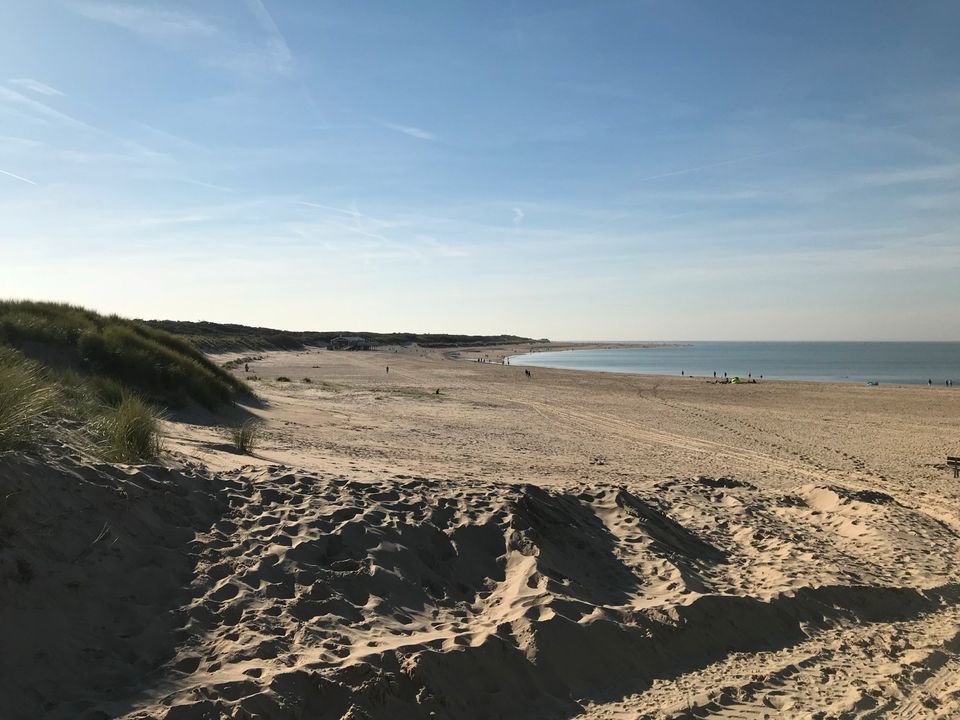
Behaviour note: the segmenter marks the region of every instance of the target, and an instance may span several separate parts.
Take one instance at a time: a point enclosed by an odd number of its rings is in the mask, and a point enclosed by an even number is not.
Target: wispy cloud
[[[204,19],[194,14],[129,3],[112,2],[105,0],[75,0],[67,5],[75,12],[90,19],[114,25],[150,38],[167,38],[217,35],[218,28]]]
[[[78,129],[97,130],[92,126],[52,107],[12,89],[0,86],[0,103],[4,103],[28,110],[36,117],[46,122],[55,122],[73,127]]]
[[[514,207],[512,210],[513,214],[513,222],[515,226],[519,226],[524,222],[525,218],[525,214],[522,208],[518,207]]]
[[[308,201],[298,200],[297,199],[296,204],[314,208],[328,210],[347,215],[352,217],[356,217],[360,215],[359,211],[355,209],[347,209]]]
[[[166,9],[163,3],[141,4],[116,0],[67,0],[67,7],[76,13],[91,20],[120,28],[181,53],[187,48],[193,58],[201,62],[248,77],[262,76],[265,72],[273,74],[285,74],[295,69],[294,57],[285,38],[262,0],[244,0],[256,24],[255,28],[232,27],[214,21],[196,12]]]
[[[416,127],[384,122],[380,124],[384,127],[424,141],[434,141],[438,139],[434,134]]]
[[[861,174],[854,177],[857,182],[870,186],[881,186],[956,180],[960,178],[960,164],[939,164],[908,168],[902,168]]]
[[[274,69],[279,72],[284,72],[291,68],[293,61],[293,56],[285,37],[275,22],[262,0],[247,0],[247,6],[267,36],[267,44],[268,54],[272,61]]]
[[[128,149],[142,156],[157,159],[164,158],[164,155],[133,141],[123,139],[107,131],[54,108],[50,105],[39,101],[10,88],[0,86],[0,105],[12,106],[22,111],[34,120],[49,124],[57,124],[79,130],[83,130],[118,141]]]
[[[51,86],[31,78],[15,78],[9,80],[10,83],[18,86],[38,94],[52,96],[64,96],[63,92]]]
[[[36,182],[20,175],[10,172],[4,170],[0,170],[0,174],[23,182],[32,185],[36,186],[38,184]]]
[[[235,192],[235,188],[219,184],[206,182],[184,177],[175,177],[171,180],[182,183],[213,190],[229,193]]]
[[[634,182],[644,182],[659,179],[689,174],[720,167],[742,163],[773,156],[810,147],[810,143],[800,145],[785,147],[717,162],[699,165],[638,178]]]

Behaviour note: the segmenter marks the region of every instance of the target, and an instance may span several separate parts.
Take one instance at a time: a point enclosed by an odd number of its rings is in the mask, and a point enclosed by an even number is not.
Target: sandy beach
[[[957,452],[960,396],[946,389],[775,382],[723,386],[701,379],[575,372],[478,363],[475,357],[520,349],[479,351],[268,352],[248,369],[262,402],[246,410],[265,424],[253,455],[236,454],[209,417],[174,418],[165,424],[167,462],[135,468],[92,463],[70,451],[45,463],[9,454],[0,458],[25,517],[24,536],[56,534],[58,553],[38,539],[29,560],[35,581],[18,587],[4,611],[18,622],[0,668],[23,679],[7,696],[7,717],[246,718],[568,718],[954,717],[960,710],[960,488],[943,461]],[[42,475],[45,493],[28,480]],[[37,660],[25,673],[22,657]]]

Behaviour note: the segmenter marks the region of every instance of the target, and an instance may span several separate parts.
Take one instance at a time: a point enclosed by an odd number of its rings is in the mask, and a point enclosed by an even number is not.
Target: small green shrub
[[[19,357],[11,351],[4,351],[0,347],[0,450],[10,449],[32,445],[36,437],[38,418],[53,408],[55,397],[55,388],[43,379],[38,368]]]
[[[291,382],[291,378],[284,376],[280,376],[277,378],[277,382]]]
[[[230,438],[232,443],[238,452],[245,454],[249,454],[258,443],[262,427],[261,423],[257,420],[253,419],[248,419],[238,425],[230,428]]]
[[[104,442],[104,453],[110,461],[131,463],[155,459],[162,449],[160,434],[159,417],[142,399],[133,394],[125,393],[119,404],[106,410],[99,422],[99,432]]]

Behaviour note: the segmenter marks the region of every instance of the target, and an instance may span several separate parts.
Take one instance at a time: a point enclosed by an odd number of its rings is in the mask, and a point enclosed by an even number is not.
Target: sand
[[[95,463],[64,446],[39,457],[0,454],[0,718],[569,718],[956,717],[960,713],[960,486],[943,464],[946,454],[960,454],[960,394],[941,388],[762,382],[755,385],[716,385],[704,379],[581,373],[474,362],[479,352],[402,351],[270,353],[249,368],[262,402],[245,409],[266,424],[254,455],[234,454],[211,418],[198,413],[168,422],[164,464],[131,468]]]

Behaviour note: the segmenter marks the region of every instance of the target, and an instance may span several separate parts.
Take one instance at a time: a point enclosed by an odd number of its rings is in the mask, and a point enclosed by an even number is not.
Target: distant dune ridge
[[[767,384],[726,386],[687,379],[515,368],[495,362],[512,348],[497,346],[454,353],[416,348],[387,353],[269,352],[240,359],[230,354],[204,360],[219,371],[226,362],[260,399],[234,394],[263,426],[257,445],[243,454],[228,445],[217,422],[164,421],[162,454],[150,463],[116,464],[74,444],[68,425],[51,427],[44,440],[0,455],[0,718],[243,719],[531,718],[848,717],[951,717],[960,712],[960,494],[941,462],[957,423],[952,395],[941,389]]]
[[[414,344],[424,347],[460,347],[502,345],[524,343],[547,343],[546,339],[536,340],[513,335],[475,335],[416,333],[408,332],[384,333],[349,331],[290,331],[225,323],[146,320],[146,325],[186,338],[199,349],[208,352],[233,352],[245,350],[298,350],[308,347],[326,347],[335,339],[345,337],[357,337],[376,345],[403,345]]]

